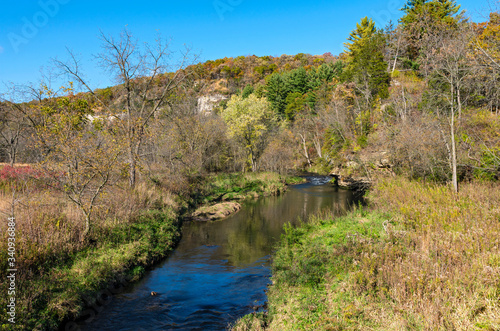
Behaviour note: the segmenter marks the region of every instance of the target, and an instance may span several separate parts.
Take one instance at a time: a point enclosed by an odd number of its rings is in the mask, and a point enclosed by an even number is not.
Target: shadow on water
[[[308,178],[309,182],[290,187],[286,194],[278,197],[269,197],[247,202],[239,212],[221,221],[209,222],[187,222],[183,227],[183,236],[176,250],[161,264],[145,276],[142,280],[114,298],[90,323],[80,326],[82,330],[223,330],[238,318],[253,311],[257,307],[263,305],[266,299],[265,290],[270,281],[270,255],[280,237],[284,224],[288,222],[297,225],[303,220],[307,220],[308,216],[323,210],[332,210],[339,216],[361,200],[353,192],[337,188],[328,183],[329,177],[314,176]],[[152,291],[158,292],[155,296],[150,295]]]

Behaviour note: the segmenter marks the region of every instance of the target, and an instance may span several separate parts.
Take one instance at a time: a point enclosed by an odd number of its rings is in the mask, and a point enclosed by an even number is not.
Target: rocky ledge
[[[344,176],[340,174],[333,172],[330,175],[334,177],[333,183],[338,186],[344,188],[354,190],[365,190],[369,188],[371,184],[371,181],[366,177],[362,177]]]
[[[330,176],[334,177],[333,183],[341,187],[354,190],[359,190],[363,191],[367,189],[371,186],[373,178],[379,175],[392,174],[392,165],[389,159],[389,151],[371,151],[358,156],[357,160],[347,160],[347,162],[338,165],[331,170]]]

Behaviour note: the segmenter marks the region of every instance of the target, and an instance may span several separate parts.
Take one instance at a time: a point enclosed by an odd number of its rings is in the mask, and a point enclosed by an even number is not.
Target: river
[[[270,282],[270,258],[273,249],[280,238],[284,224],[289,222],[296,226],[310,215],[326,209],[333,210],[337,216],[343,213],[359,200],[353,192],[337,188],[328,183],[329,177],[309,177],[307,183],[291,186],[284,195],[277,197],[268,197],[246,202],[240,211],[220,221],[208,222],[185,222],[182,231],[183,236],[179,244],[169,257],[152,270],[141,280],[113,298],[90,323],[81,326],[81,330],[222,330],[242,316],[262,307],[266,300],[265,290]]]

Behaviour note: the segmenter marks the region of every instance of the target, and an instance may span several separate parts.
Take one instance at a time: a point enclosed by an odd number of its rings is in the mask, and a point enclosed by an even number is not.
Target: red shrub
[[[43,173],[36,169],[34,169],[29,166],[13,167],[9,165],[6,165],[0,169],[0,180],[16,180],[21,179],[34,178],[38,179],[42,177]]]

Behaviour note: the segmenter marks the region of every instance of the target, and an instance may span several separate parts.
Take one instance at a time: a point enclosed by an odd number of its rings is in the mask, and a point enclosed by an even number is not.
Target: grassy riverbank
[[[268,314],[249,315],[240,320],[234,330],[419,330],[500,330],[500,191],[497,183],[477,183],[463,184],[457,196],[446,186],[427,184],[399,179],[392,179],[378,184],[370,194],[370,209],[358,209],[345,217],[334,219],[328,214],[316,216],[308,224],[296,229],[287,228],[273,262],[273,283],[268,292]]]
[[[149,267],[166,256],[175,246],[180,238],[181,219],[197,206],[214,203],[226,196],[224,200],[279,194],[286,190],[286,184],[301,180],[270,173],[255,174],[223,174],[197,178],[181,190],[187,194],[182,194],[159,182],[141,183],[133,190],[121,188],[116,184],[108,194],[103,196],[97,207],[95,220],[88,240],[82,242],[78,239],[83,227],[81,217],[77,209],[56,191],[43,189],[25,191],[22,197],[24,205],[16,211],[16,264],[18,271],[16,277],[16,325],[7,323],[7,295],[1,298],[2,330],[23,330],[27,329],[46,330],[57,329],[63,323],[70,323],[80,315],[84,309],[95,304],[90,315],[85,312],[87,318],[97,312],[115,288],[139,279]],[[7,275],[7,223],[2,221],[1,262],[1,276],[3,280]],[[11,198],[11,182],[4,184],[0,204],[6,210]],[[0,291],[7,294],[7,282],[1,282]]]

